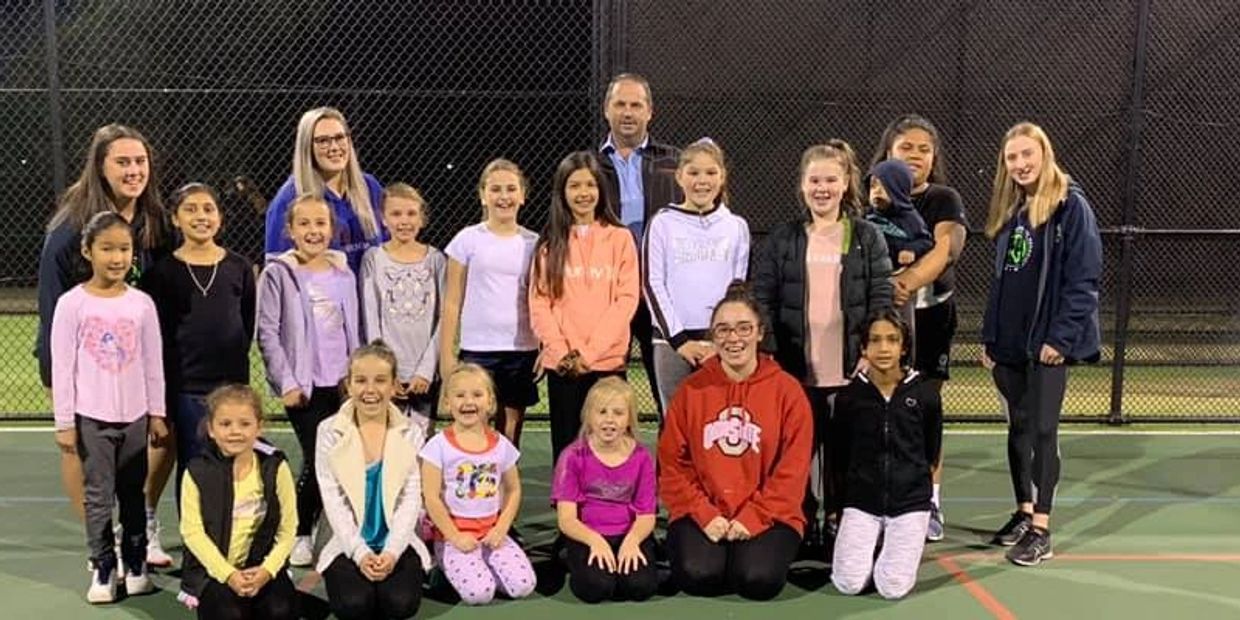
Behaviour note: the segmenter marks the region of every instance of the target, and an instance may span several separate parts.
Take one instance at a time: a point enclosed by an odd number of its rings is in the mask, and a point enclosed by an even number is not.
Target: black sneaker
[[[1018,510],[1012,514],[1007,523],[996,533],[992,539],[992,544],[1004,546],[1012,546],[1020,542],[1031,526],[1032,515]]]
[[[1054,557],[1052,548],[1050,531],[1030,526],[1017,544],[1007,551],[1006,556],[1009,561],[1020,566],[1036,566],[1044,560],[1048,560]]]

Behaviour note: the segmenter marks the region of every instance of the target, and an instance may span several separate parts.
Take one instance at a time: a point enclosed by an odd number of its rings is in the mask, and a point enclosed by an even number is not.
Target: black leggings
[[[712,543],[692,519],[685,517],[672,522],[668,528],[667,546],[671,562],[672,578],[677,588],[689,594],[699,596],[713,596],[734,592],[745,599],[768,600],[778,595],[786,583],[788,570],[797,553],[802,538],[793,528],[778,521],[768,530],[746,541]]]
[[[297,592],[286,571],[280,570],[277,575],[252,598],[239,597],[230,587],[209,578],[199,598],[197,612],[199,620],[291,620],[300,617],[297,601]]]
[[[559,456],[565,448],[578,438],[581,426],[582,411],[587,393],[596,382],[604,377],[615,376],[624,378],[624,372],[590,372],[580,376],[571,378],[561,376],[552,369],[546,372],[552,447],[553,466],[558,463]]]
[[[807,527],[821,530],[825,523],[825,519],[818,516],[820,508],[824,515],[839,513],[842,498],[838,497],[838,490],[842,489],[843,472],[833,462],[831,423],[836,395],[843,389],[839,387],[814,387],[806,386],[805,391],[811,406],[813,421],[813,453],[817,458],[811,460],[811,465],[816,466],[818,471],[811,472],[802,504],[802,509],[807,521]],[[815,480],[819,481],[816,489]]]
[[[648,561],[629,574],[610,573],[596,565],[589,565],[590,550],[587,545],[565,537],[568,569],[570,573],[570,589],[577,598],[587,603],[597,603],[608,600],[623,601],[645,601],[655,594],[658,584],[655,562],[655,548],[653,536],[649,536],[638,547]],[[617,553],[625,535],[605,537],[613,552]]]
[[[993,377],[997,388],[1007,403],[1009,425],[1008,440],[1008,458],[1012,484],[1017,503],[1033,502],[1035,513],[1050,514],[1060,473],[1060,459],[1057,435],[1067,379],[1067,366],[1048,366],[1035,363],[1025,366],[996,365],[993,370]]]
[[[302,453],[302,464],[297,483],[297,509],[298,517],[297,536],[308,536],[312,533],[322,510],[321,498],[315,470],[315,453],[317,430],[320,423],[337,412],[341,404],[338,388],[314,386],[309,400],[304,406],[284,409],[293,428]]]
[[[337,556],[323,574],[330,607],[335,616],[344,620],[361,620],[395,618],[401,619],[413,617],[420,606],[424,574],[420,556],[409,547],[399,558],[393,570],[384,581],[371,582],[350,558],[344,555]]]

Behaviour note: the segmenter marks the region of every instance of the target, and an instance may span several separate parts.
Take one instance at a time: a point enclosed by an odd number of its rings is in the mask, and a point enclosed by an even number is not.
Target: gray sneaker
[[[1007,559],[1013,563],[1022,566],[1035,566],[1046,560],[1052,559],[1054,556],[1052,548],[1050,531],[1030,526],[1017,544],[1011,547],[1006,554]]]
[[[1010,547],[1017,544],[1024,536],[1031,526],[1032,516],[1019,510],[1012,514],[1007,523],[996,533],[992,539],[992,544]]]
[[[938,542],[944,539],[944,514],[938,505],[932,505],[926,540],[930,542]]]

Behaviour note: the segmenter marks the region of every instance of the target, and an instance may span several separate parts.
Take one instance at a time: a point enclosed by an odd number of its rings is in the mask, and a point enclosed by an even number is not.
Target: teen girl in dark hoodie
[[[682,383],[671,400],[659,444],[659,495],[669,513],[667,545],[674,583],[686,593],[709,596],[732,591],[746,598],[764,600],[775,597],[785,585],[788,567],[796,555],[806,523],[800,507],[808,476],[813,429],[809,403],[798,381],[756,350],[764,334],[759,307],[742,282],[735,281],[713,311],[709,330],[716,353]]]
[[[986,231],[996,246],[995,269],[983,321],[983,365],[991,370],[997,387],[1007,403],[1009,421],[1008,460],[1018,510],[995,535],[994,543],[1012,547],[1006,557],[1016,565],[1031,566],[1053,557],[1048,523],[1060,470],[1057,432],[1067,380],[1067,363],[1099,360],[1098,290],[1102,264],[1102,246],[1094,215],[1081,189],[1058,167],[1050,140],[1038,125],[1020,122],[1006,133],[999,153]]]

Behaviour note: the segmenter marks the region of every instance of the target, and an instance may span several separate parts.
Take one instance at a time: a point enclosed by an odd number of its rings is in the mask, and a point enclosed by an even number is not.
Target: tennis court
[[[928,546],[916,590],[904,601],[891,604],[872,595],[853,599],[836,594],[821,563],[795,563],[790,585],[775,602],[753,603],[730,597],[709,600],[662,595],[647,603],[586,606],[576,601],[546,559],[545,549],[554,535],[554,515],[547,503],[550,474],[548,438],[544,427],[527,430],[522,461],[525,501],[519,523],[541,577],[539,591],[530,599],[473,609],[428,599],[419,613],[420,618],[562,618],[631,618],[638,615],[684,618],[1022,618],[1079,617],[1088,611],[1101,618],[1235,617],[1240,611],[1235,585],[1240,579],[1240,538],[1234,531],[1240,499],[1240,431],[1221,427],[1114,431],[1068,428],[1060,439],[1065,466],[1053,523],[1056,558],[1035,569],[1022,569],[1006,564],[999,549],[983,544],[1012,508],[1001,427],[950,427],[943,499],[948,521],[946,541]],[[5,618],[171,618],[192,616],[175,602],[176,572],[159,573],[160,592],[102,608],[89,608],[82,597],[87,581],[83,532],[60,495],[55,450],[49,429],[14,425],[0,428],[0,600],[5,601]],[[323,592],[315,574],[298,571],[295,579],[321,601]],[[176,512],[169,493],[159,508],[166,527],[173,525]],[[279,444],[292,447],[292,434],[275,426],[269,435]],[[327,617],[325,603],[310,608],[308,617]],[[174,532],[166,532],[164,542],[171,549],[180,547]]]

